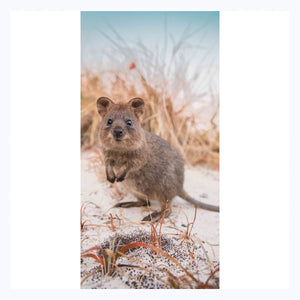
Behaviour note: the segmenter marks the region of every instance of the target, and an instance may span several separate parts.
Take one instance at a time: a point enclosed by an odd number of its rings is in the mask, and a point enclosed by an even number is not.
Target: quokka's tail
[[[183,190],[178,196],[185,200],[194,205],[195,205],[200,208],[211,211],[218,212],[219,212],[219,206],[216,206],[204,203],[193,198],[189,195],[188,195],[186,191]]]

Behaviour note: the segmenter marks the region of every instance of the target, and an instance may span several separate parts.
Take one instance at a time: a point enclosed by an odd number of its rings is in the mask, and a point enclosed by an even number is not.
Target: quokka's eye
[[[131,120],[127,120],[126,123],[128,126],[132,126],[132,121]]]
[[[110,118],[109,120],[108,118],[107,125],[111,125],[113,122]]]

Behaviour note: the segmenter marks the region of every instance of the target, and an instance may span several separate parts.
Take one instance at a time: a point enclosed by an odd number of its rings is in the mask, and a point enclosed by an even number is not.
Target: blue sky
[[[115,38],[112,28],[130,45],[140,41],[149,49],[153,51],[160,51],[164,53],[166,59],[170,58],[174,44],[181,39],[184,32],[193,33],[187,40],[184,55],[196,65],[200,63],[208,65],[218,66],[219,62],[219,12],[81,12],[81,49],[82,65],[87,67],[94,68],[108,61],[104,59],[105,54],[110,52],[113,47],[112,42],[108,40],[111,37]],[[122,51],[113,51],[114,57],[122,56]]]

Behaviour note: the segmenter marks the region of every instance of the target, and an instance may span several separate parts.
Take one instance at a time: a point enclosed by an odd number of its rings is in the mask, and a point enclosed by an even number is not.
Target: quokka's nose
[[[123,132],[122,128],[118,127],[116,127],[113,132],[115,137],[120,138],[121,136],[122,138]]]

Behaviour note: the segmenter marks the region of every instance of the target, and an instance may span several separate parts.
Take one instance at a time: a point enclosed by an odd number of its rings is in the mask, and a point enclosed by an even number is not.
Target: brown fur
[[[119,181],[124,181],[124,183],[138,199],[138,202],[131,202],[119,203],[116,207],[124,207],[141,206],[149,204],[150,199],[159,201],[161,205],[161,211],[152,213],[152,218],[155,220],[159,219],[163,213],[167,216],[170,212],[170,203],[175,196],[179,196],[188,201],[202,208],[214,211],[219,211],[218,207],[205,204],[190,197],[183,189],[184,177],[184,161],[176,149],[171,146],[168,142],[156,135],[143,129],[140,125],[140,118],[144,111],[145,104],[141,98],[133,98],[126,104],[115,104],[110,98],[102,97],[97,100],[98,113],[102,116],[99,133],[99,137],[105,161],[107,178],[110,182]],[[142,220],[151,220],[150,215]],[[126,124],[130,119],[131,125]],[[107,123],[112,121],[112,125]]]

